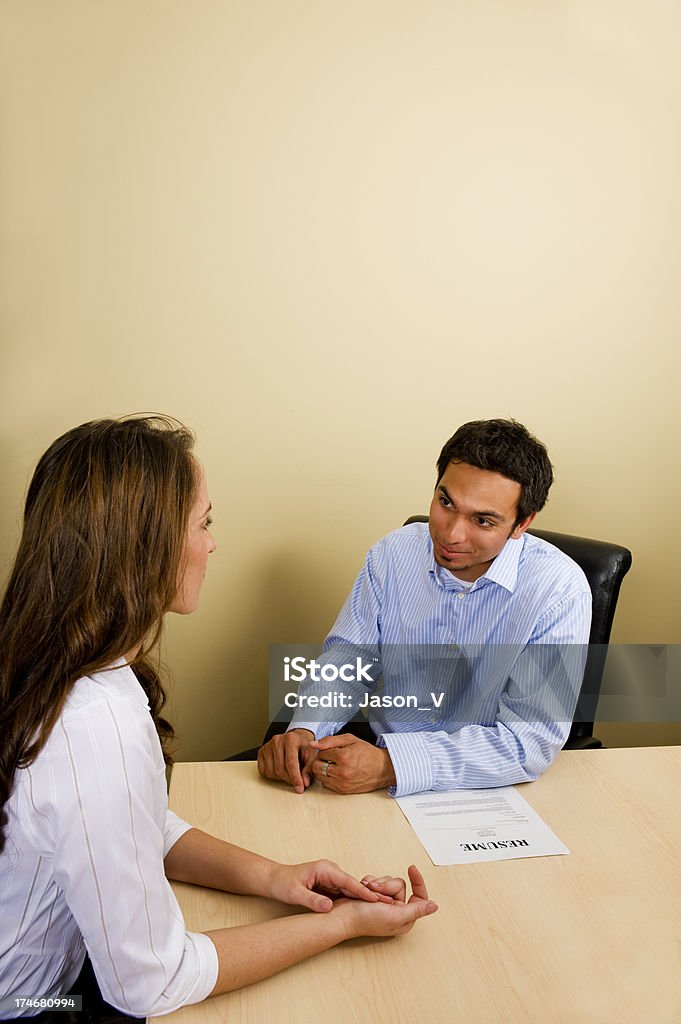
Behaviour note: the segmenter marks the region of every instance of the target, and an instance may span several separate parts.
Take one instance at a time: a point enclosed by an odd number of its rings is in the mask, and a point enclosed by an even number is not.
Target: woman
[[[0,1017],[33,1016],[40,1008],[20,1000],[79,992],[86,948],[104,1000],[130,1015],[155,1015],[254,982],[353,936],[401,934],[435,908],[416,869],[410,868],[413,896],[405,903],[405,884],[395,879],[357,881],[329,861],[283,866],[192,829],[167,810],[163,748],[173,731],[161,715],[165,694],[147,655],[158,639],[166,611],[188,614],[196,610],[209,554],[215,549],[205,477],[192,452],[192,435],[179,423],[160,417],[97,421],[77,427],[55,441],[39,462],[27,495],[22,537],[0,612]],[[201,934],[187,932],[168,878],[240,893],[263,895],[318,912]]]

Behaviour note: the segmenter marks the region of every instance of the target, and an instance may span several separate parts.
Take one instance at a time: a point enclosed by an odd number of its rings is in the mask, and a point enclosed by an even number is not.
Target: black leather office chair
[[[610,635],[621,584],[632,563],[632,554],[627,548],[607,542],[554,532],[533,529],[528,532],[554,545],[568,555],[582,568],[592,590],[592,621],[584,677],[571,730],[563,749],[582,749],[603,747],[601,741],[593,736],[594,720],[600,691]],[[371,740],[375,738],[366,720],[355,720],[346,726],[344,731],[351,731],[363,739]],[[270,724],[262,743],[268,742],[275,734],[286,731],[287,721],[275,721]],[[234,755],[226,760],[250,760],[257,756],[257,746]],[[419,522],[428,523],[428,516],[416,515],[408,518],[404,525]]]
[[[602,747],[602,742],[593,736],[594,719],[600,691],[610,635],[621,584],[632,563],[632,555],[628,549],[615,544],[556,532],[532,529],[528,532],[554,545],[570,557],[582,568],[592,590],[592,620],[588,653],[583,681],[572,727],[563,749],[581,749]],[[404,525],[416,522],[428,522],[428,516],[411,516]]]

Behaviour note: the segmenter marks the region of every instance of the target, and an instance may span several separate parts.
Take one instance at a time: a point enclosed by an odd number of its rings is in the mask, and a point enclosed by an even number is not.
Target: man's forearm
[[[513,728],[499,720],[492,726],[468,725],[454,733],[428,732],[389,734],[387,740],[398,783],[393,795],[402,796],[429,790],[444,791],[451,789],[485,788],[511,785],[535,780],[550,764],[567,736],[569,723],[553,723],[552,727],[514,720]]]

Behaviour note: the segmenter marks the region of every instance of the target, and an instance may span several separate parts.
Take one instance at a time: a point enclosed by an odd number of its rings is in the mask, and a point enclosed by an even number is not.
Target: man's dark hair
[[[544,507],[553,479],[553,473],[546,447],[521,424],[510,418],[473,421],[463,424],[445,444],[437,461],[438,484],[450,463],[464,463],[481,469],[498,473],[520,484],[521,490],[514,528],[528,516],[539,511]]]

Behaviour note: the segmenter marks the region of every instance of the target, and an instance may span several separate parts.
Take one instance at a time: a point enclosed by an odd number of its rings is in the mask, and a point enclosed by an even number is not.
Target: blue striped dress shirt
[[[339,732],[359,705],[373,698],[381,706],[367,708],[372,728],[390,755],[398,784],[388,791],[397,796],[429,790],[494,787],[535,780],[547,768],[567,738],[582,680],[591,620],[591,591],[581,568],[557,548],[527,533],[516,540],[509,539],[486,573],[470,585],[436,563],[427,524],[417,523],[394,531],[374,545],[327,639],[319,664],[371,664],[371,682],[342,682],[342,688],[352,706],[326,713],[298,708],[289,728],[309,728],[318,739]],[[305,682],[298,693],[307,695],[329,693],[329,682]],[[408,695],[418,702],[417,710],[394,706]]]

